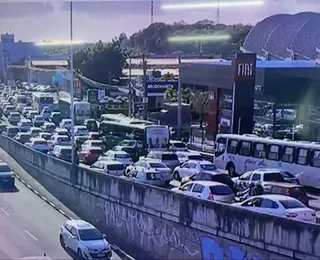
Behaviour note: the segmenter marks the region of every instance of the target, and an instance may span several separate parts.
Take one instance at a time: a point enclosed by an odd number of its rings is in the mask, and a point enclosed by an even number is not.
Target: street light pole
[[[178,125],[178,139],[181,140],[181,136],[182,122],[182,92],[181,87],[180,70],[181,62],[181,58],[179,55],[178,62],[178,111],[177,109],[178,113],[177,117]]]
[[[129,58],[129,97],[128,112],[128,116],[131,117],[132,115],[132,106],[133,94],[133,90],[131,80],[131,66],[132,66],[131,62],[131,58]]]
[[[148,105],[147,98],[148,100],[147,85],[147,77],[146,73],[147,67],[146,69],[147,64],[146,63],[145,54],[143,54],[143,60],[142,58],[143,66],[143,92],[144,90],[143,97],[143,119],[146,120],[147,120],[147,115]]]
[[[74,117],[74,82],[73,63],[73,3],[74,2],[70,1],[70,81],[71,101],[71,134],[72,154],[72,165],[76,164],[75,163],[75,154],[74,148],[75,150],[74,143],[74,124],[75,126]]]

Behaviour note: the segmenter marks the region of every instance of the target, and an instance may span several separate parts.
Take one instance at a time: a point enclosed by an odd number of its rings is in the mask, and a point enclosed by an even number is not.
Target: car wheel
[[[179,175],[178,171],[175,171],[174,174],[174,176],[173,176],[175,180],[181,181],[180,175]]]
[[[61,234],[59,238],[61,246],[64,248],[66,247],[64,240],[62,235]]]
[[[82,260],[83,258],[82,253],[80,249],[78,249],[77,252],[77,258],[78,260]]]

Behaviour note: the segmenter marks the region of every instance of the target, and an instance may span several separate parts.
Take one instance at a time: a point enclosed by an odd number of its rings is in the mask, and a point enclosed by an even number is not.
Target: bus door
[[[226,155],[227,139],[221,137],[217,139],[215,143],[215,156],[214,161],[217,168],[221,169],[225,169],[225,164],[226,164],[225,160],[227,160]]]

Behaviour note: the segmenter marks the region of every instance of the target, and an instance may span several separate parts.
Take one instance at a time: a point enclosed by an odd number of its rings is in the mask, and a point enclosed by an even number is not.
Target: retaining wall
[[[24,168],[57,198],[71,209],[78,213],[80,217],[90,221],[124,243],[128,243],[138,251],[160,259],[213,259],[217,260],[230,259],[262,260],[295,259],[320,259],[320,226],[253,212],[223,204],[200,200],[173,193],[168,190],[138,183],[121,178],[103,174],[81,167],[76,167],[72,169],[70,164],[60,160],[32,150],[6,137],[0,136],[0,146],[5,150]]]

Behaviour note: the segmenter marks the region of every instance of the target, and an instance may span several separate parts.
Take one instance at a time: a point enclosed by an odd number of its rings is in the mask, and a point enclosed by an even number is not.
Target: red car
[[[83,147],[83,148],[79,153],[79,161],[82,162],[87,165],[92,165],[98,158],[98,157],[102,155],[103,153],[102,149],[99,147]]]

